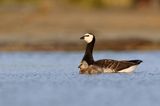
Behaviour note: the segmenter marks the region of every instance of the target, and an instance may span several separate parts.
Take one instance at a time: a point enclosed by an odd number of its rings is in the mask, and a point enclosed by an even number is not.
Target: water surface
[[[94,56],[96,60],[105,58],[116,59],[140,59],[144,61],[137,69],[133,74],[114,74],[88,75],[80,75],[79,73],[78,66],[83,54],[82,52],[14,52],[10,53],[2,52],[0,54],[0,106],[72,106],[70,105],[77,106],[115,106],[115,105],[122,106],[159,106],[160,102],[160,91],[159,93],[160,85],[160,52],[107,52],[95,52]]]

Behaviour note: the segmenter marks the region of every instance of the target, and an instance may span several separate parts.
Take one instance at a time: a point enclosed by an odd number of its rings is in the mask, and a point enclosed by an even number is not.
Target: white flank
[[[114,71],[114,70],[107,68],[103,68],[103,72],[106,73],[113,73]]]
[[[132,72],[136,69],[137,65],[133,66],[132,66],[128,68],[124,69],[118,72],[123,72],[121,73],[125,72],[123,73],[128,73]]]

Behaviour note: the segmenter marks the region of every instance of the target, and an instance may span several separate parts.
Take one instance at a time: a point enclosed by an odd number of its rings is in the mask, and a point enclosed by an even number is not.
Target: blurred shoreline
[[[23,43],[25,42],[19,43],[0,43],[0,51],[79,51],[83,50],[84,51],[86,45],[83,41],[83,44],[80,40],[79,43],[73,42],[50,42],[46,43],[42,42],[38,43]],[[116,39],[112,40],[100,40],[96,42],[94,50],[99,51],[103,50],[104,51],[106,50],[111,51],[109,50],[116,51],[136,51],[134,50],[142,51],[159,50],[160,50],[160,42],[155,42],[147,40],[141,39],[123,39],[119,40]]]
[[[61,51],[66,50],[71,51],[81,50],[85,49],[83,43],[78,38],[87,32],[92,32],[96,34],[97,40],[95,50],[160,50],[160,12],[144,11],[118,11],[120,12],[112,11],[79,11],[75,10],[69,11],[58,11],[40,12],[26,9],[23,10],[9,11],[1,11],[0,14],[1,15],[0,20],[3,20],[0,24],[0,51],[43,51],[41,50],[49,51],[57,51],[57,50]]]

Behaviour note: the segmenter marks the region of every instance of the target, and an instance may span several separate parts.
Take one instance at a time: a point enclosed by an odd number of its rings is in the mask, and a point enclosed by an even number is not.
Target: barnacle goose
[[[81,39],[82,39],[87,42],[86,50],[83,58],[79,66],[80,70],[80,74],[90,74],[107,73],[117,73],[121,72],[128,73],[133,72],[136,68],[142,61],[140,60],[120,60],[122,61],[116,60],[106,59],[95,61],[94,62],[93,56],[92,54],[95,42],[95,40],[96,40],[94,35],[90,33],[86,33],[85,35],[80,38]]]

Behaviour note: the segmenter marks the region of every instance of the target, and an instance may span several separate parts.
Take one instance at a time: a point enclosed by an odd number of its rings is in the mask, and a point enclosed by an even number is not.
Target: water
[[[107,58],[118,59],[141,59],[144,61],[137,69],[134,74],[112,74],[90,75],[80,75],[79,73],[78,66],[83,54],[82,52],[19,52],[7,53],[1,52],[0,55],[0,106],[72,106],[70,105],[77,106],[116,106],[114,105],[123,106],[159,106],[160,102],[160,91],[159,93],[160,85],[160,62],[159,58],[160,56],[160,52],[99,52],[95,52],[94,55],[95,59]]]

